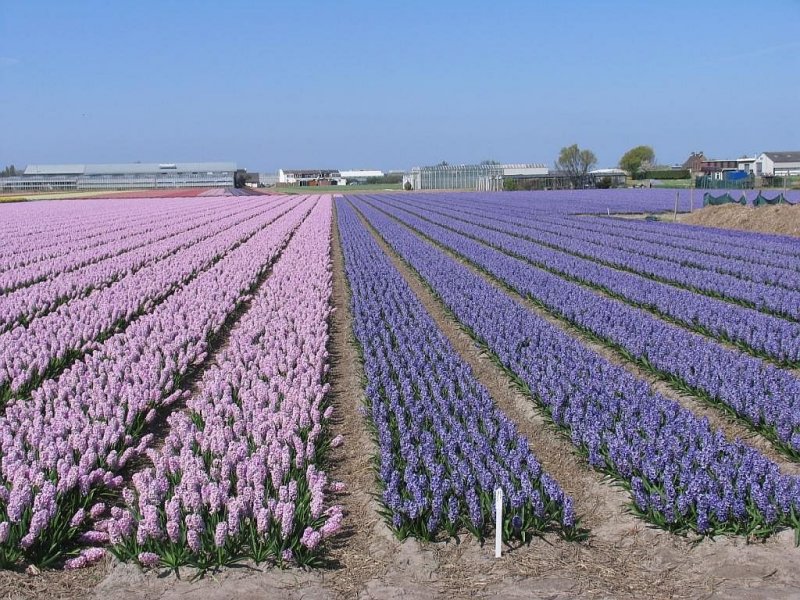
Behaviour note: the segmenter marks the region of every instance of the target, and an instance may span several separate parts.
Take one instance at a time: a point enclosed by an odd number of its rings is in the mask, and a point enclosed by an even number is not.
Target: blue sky
[[[574,143],[594,150],[601,166],[614,166],[625,150],[637,144],[652,144],[661,163],[680,162],[694,149],[715,157],[732,157],[769,150],[800,150],[800,0],[775,0],[771,2],[494,2],[478,1],[332,2],[72,1],[0,0],[0,163],[233,160],[252,171],[305,167],[401,169],[446,160],[452,163],[494,159],[506,162],[553,162],[562,146]]]

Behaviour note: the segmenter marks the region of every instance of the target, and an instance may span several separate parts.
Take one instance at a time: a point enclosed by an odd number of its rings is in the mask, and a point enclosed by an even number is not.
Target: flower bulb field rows
[[[734,273],[742,267],[741,261],[754,265],[765,265],[778,268],[784,271],[789,270],[800,271],[800,266],[797,262],[798,255],[793,253],[791,247],[777,247],[776,254],[756,252],[731,243],[710,241],[701,237],[690,240],[675,236],[678,225],[674,225],[667,233],[662,225],[661,229],[648,230],[646,220],[640,228],[630,227],[623,219],[613,218],[588,220],[573,216],[556,217],[540,215],[542,223],[568,224],[572,228],[605,233],[636,241],[640,240],[654,243],[663,246],[667,251],[667,258],[671,260],[675,255],[671,254],[669,249],[674,248],[682,252],[686,250],[694,252],[694,258],[688,258],[689,265],[707,268],[703,263],[703,255],[713,260],[717,257],[725,259],[738,259],[739,262],[727,261]],[[788,275],[795,276],[792,272]],[[759,247],[763,244],[759,242]]]
[[[190,564],[202,567],[227,564],[248,556],[258,562],[291,560],[299,564],[311,564],[320,542],[338,531],[342,514],[340,506],[325,506],[330,487],[335,485],[319,467],[324,458],[326,422],[334,410],[326,405],[327,329],[331,291],[330,244],[332,209],[330,197],[320,201],[295,234],[265,284],[258,290],[249,310],[230,333],[229,346],[202,376],[199,392],[187,401],[187,410],[170,416],[169,431],[161,451],[150,451],[153,466],[134,475],[131,487],[124,489],[125,508],[117,509],[111,520],[102,523],[118,556],[138,560],[148,566],[158,562],[174,567]]]
[[[660,316],[707,335],[736,344],[746,351],[790,367],[800,366],[800,324],[731,303],[660,282],[638,274],[609,267],[590,259],[534,242],[524,234],[524,229],[473,216],[444,209],[426,210],[418,204],[401,203],[397,207],[410,211],[412,215],[449,228],[459,233],[478,239],[504,251],[523,258],[538,266],[596,288],[639,307],[648,309]]]
[[[171,294],[150,306],[148,310],[122,331],[93,346],[91,351],[57,375],[35,387],[29,397],[11,399],[0,421],[0,540],[0,561],[8,567],[26,560],[45,566],[61,561],[79,545],[105,539],[107,533],[90,527],[104,515],[106,499],[116,497],[124,481],[123,470],[147,449],[154,436],[146,430],[158,415],[191,396],[189,390],[180,388],[192,368],[202,365],[209,349],[233,314],[246,302],[299,227],[320,201],[317,197],[298,197],[287,204],[285,198],[270,201],[253,223],[220,233],[221,243],[202,249],[198,258],[186,257],[190,273],[213,257],[217,261],[194,277],[177,285]],[[68,560],[66,566],[80,566],[100,556],[96,547]]]
[[[348,206],[342,202],[339,215],[346,269],[353,295],[354,331],[362,350],[367,378],[367,402],[377,443],[381,497],[387,519],[402,538],[410,534],[426,539],[435,537],[441,529],[453,535],[463,527],[482,538],[492,521],[494,488],[502,487],[507,493],[506,528],[512,535],[522,537],[554,527],[572,535],[576,525],[571,501],[542,468],[508,418],[494,407],[491,399],[447,341],[403,279]]]
[[[557,426],[563,428],[592,466],[612,475],[630,491],[635,510],[652,523],[675,531],[693,531],[703,534],[727,532],[763,536],[781,526],[798,529],[800,512],[800,479],[781,474],[779,467],[751,447],[726,440],[724,434],[670,400],[658,394],[623,369],[607,362],[484,280],[368,202],[354,198],[353,205],[358,208],[386,241],[421,275],[457,318],[526,386]],[[518,277],[533,289],[551,286],[555,293],[567,291],[554,282],[535,278],[533,273],[522,272]],[[560,296],[564,305],[586,307],[586,300],[574,293]],[[498,264],[498,273],[514,272],[504,268],[501,254],[489,257]]]
[[[49,260],[43,263],[37,255],[29,255],[24,249],[22,255],[30,258],[21,260],[18,254],[3,263],[6,271],[13,267],[13,272],[4,272],[2,290],[7,291],[25,286],[48,277],[51,273],[62,273],[115,255],[140,245],[139,238],[144,234],[154,231],[160,234],[164,219],[175,218],[181,213],[174,211],[160,211],[157,215],[148,217],[146,221],[137,218],[121,227],[115,226],[116,218],[101,225],[105,230],[101,235],[77,240],[70,239],[68,231],[74,236],[76,228],[74,224],[68,223],[60,224],[55,230],[38,232],[34,237],[46,236],[57,245],[48,253],[43,256]],[[23,260],[27,261],[23,264],[14,264]]]
[[[490,216],[504,224],[521,224],[533,229],[539,228],[550,232],[569,236],[575,228],[582,230],[581,239],[585,238],[599,244],[608,245],[625,250],[630,250],[630,240],[636,241],[638,252],[654,257],[675,261],[683,265],[737,275],[743,279],[750,279],[772,283],[791,289],[797,289],[797,279],[800,266],[793,260],[799,257],[792,252],[791,247],[778,247],[778,256],[746,249],[739,246],[698,239],[691,243],[683,243],[673,235],[674,228],[667,234],[662,225],[660,233],[649,232],[643,227],[639,230],[626,229],[623,219],[587,219],[568,215],[562,216],[522,210],[506,209],[502,214],[496,213]],[[454,203],[448,208],[461,210],[464,215],[487,216],[475,205]],[[753,264],[772,265],[772,269],[754,270]]]
[[[174,225],[153,230],[144,235],[137,236],[135,248],[128,242],[111,250],[106,246],[97,250],[102,256],[74,270],[58,269],[59,277],[45,279],[36,284],[19,287],[6,294],[6,301],[3,305],[4,314],[0,315],[0,331],[10,329],[17,322],[24,323],[35,317],[45,313],[67,300],[87,294],[94,290],[117,281],[123,276],[171,255],[229,227],[256,216],[264,209],[264,202],[256,205],[248,212],[234,212],[230,210],[208,211],[199,215],[197,219],[181,220]]]
[[[0,335],[0,399],[22,395],[36,382],[47,375],[52,375],[78,355],[91,349],[111,333],[123,329],[133,318],[212,265],[226,253],[244,242],[270,222],[285,213],[293,204],[287,206],[280,204],[272,208],[262,209],[253,217],[244,220],[232,227],[214,228],[205,238],[197,240],[185,250],[122,278],[113,285],[97,290],[85,297],[63,304],[55,311],[31,321],[27,327],[19,327]]]
[[[500,279],[521,294],[532,298],[563,318],[623,351],[628,355],[710,401],[721,404],[754,426],[795,458],[800,458],[800,380],[790,372],[725,347],[714,341],[666,322],[640,309],[615,299],[602,296],[593,291],[479,241],[503,235],[486,229],[465,227],[474,237],[458,233],[459,227],[449,228],[435,223],[436,219],[427,221],[408,212],[394,208],[389,212]],[[527,241],[507,236],[513,241],[525,245]],[[524,256],[525,248],[513,253]]]
[[[527,220],[518,226],[503,226],[503,230],[511,229],[513,233],[540,245],[565,252],[616,268],[647,276],[656,280],[679,286],[714,297],[719,297],[796,321],[800,321],[800,291],[789,288],[797,274],[792,270],[786,272],[785,285],[776,285],[758,282],[716,271],[712,268],[703,269],[662,258],[654,258],[642,253],[646,252],[645,248],[638,250],[640,244],[620,242],[618,237],[609,235],[601,242],[596,235],[574,235],[571,227],[566,225],[558,230],[538,225],[530,225]],[[489,219],[491,228],[497,224]],[[713,262],[715,257],[709,257],[709,262]]]
[[[202,574],[244,564],[256,571],[298,567],[351,573],[375,563],[452,552],[452,539],[484,554],[463,573],[476,582],[496,533],[523,573],[526,553],[557,553],[563,569],[572,557],[586,568],[621,549],[633,528],[658,552],[675,543],[706,549],[709,536],[735,540],[730,557],[756,539],[764,549],[790,531],[800,538],[800,240],[642,219],[638,215],[672,211],[675,194],[664,190],[580,190],[570,193],[376,193],[367,195],[213,195],[22,202],[0,208],[0,571],[72,570],[100,563],[132,563],[146,571]],[[496,490],[502,489],[502,515],[495,514]],[[341,346],[359,358],[344,362]],[[640,564],[661,564],[655,554]]]

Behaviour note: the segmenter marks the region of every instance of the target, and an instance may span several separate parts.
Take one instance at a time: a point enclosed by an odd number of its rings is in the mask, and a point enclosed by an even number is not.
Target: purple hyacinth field
[[[789,597],[800,585],[795,566],[800,553],[800,238],[681,223],[669,189],[555,192],[319,194],[120,198],[30,202],[0,206],[0,596],[30,598],[171,598],[180,596],[321,598],[578,597]]]

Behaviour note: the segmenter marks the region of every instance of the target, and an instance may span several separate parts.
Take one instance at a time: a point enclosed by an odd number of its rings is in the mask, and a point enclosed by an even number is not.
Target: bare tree
[[[596,165],[597,161],[596,157],[593,152],[587,149],[581,150],[576,143],[570,146],[562,148],[555,166],[567,176],[575,188],[580,187],[585,179],[588,172]]]

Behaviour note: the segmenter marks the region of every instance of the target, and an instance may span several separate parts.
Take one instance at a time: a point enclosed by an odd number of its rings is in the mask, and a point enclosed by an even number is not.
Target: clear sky
[[[693,149],[721,159],[772,150],[800,150],[800,0],[628,2],[350,1],[163,1],[0,0],[0,165],[13,163],[232,160],[254,172],[306,167],[402,169],[446,160],[451,163],[491,160],[553,163],[561,147],[575,142],[596,152],[600,166],[614,166],[624,151],[637,144],[652,144],[661,163],[682,162]]]

